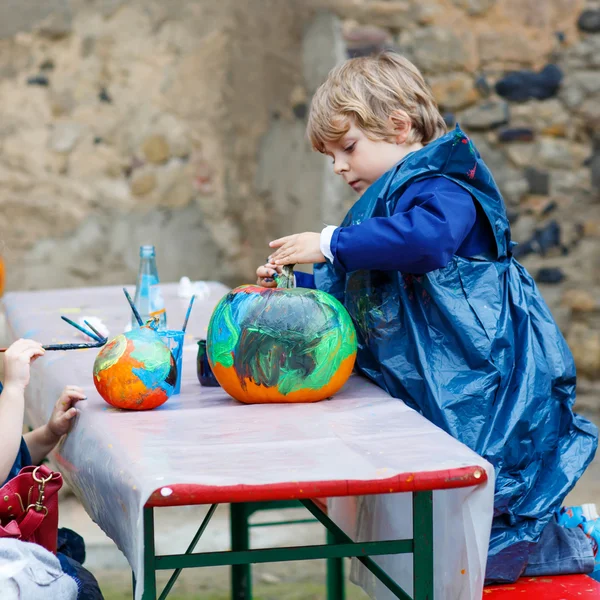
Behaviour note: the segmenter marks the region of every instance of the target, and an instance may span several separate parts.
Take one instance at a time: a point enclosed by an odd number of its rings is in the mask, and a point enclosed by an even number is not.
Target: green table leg
[[[241,551],[250,549],[248,514],[247,506],[243,503],[235,503],[230,505],[231,533],[231,547],[232,551]],[[252,592],[251,569],[250,564],[232,565],[231,576],[232,600],[252,600]]]
[[[433,525],[433,509],[432,492],[413,492],[413,529],[414,551],[413,560],[414,600],[434,600]]]
[[[344,558],[329,558],[327,561],[327,600],[345,600],[344,566]],[[327,544],[335,544],[337,540],[333,534],[327,529]]]
[[[144,553],[144,588],[142,600],[156,600],[156,581],[155,558],[154,520],[153,508],[143,508]]]
[[[413,493],[413,540],[356,544],[324,513],[310,501],[304,500],[299,501],[328,529],[327,546],[314,546],[259,550],[250,550],[249,518],[253,511],[251,506],[243,503],[230,504],[231,524],[231,549],[233,554],[226,552],[191,554],[217,506],[212,507],[185,554],[156,557],[155,549],[153,508],[145,508],[143,512],[144,554],[144,587],[143,600],[157,600],[156,571],[163,569],[176,569],[176,576],[184,568],[212,566],[231,564],[232,600],[252,600],[251,563],[326,558],[328,562],[328,574],[327,578],[328,600],[345,600],[343,556],[355,556],[387,587],[401,600],[434,600],[433,510],[432,491]],[[412,599],[369,557],[380,554],[408,553],[413,551],[414,565],[414,595]],[[161,599],[167,596],[174,582],[174,576],[161,595]],[[133,587],[135,593],[136,582],[133,576]],[[356,553],[356,546],[360,546],[360,552]]]
[[[412,598],[393,580],[387,574],[371,557],[369,554],[355,556],[367,568],[393,593],[401,600],[417,600]],[[341,543],[354,543],[348,535],[341,529],[318,507],[310,500],[301,500],[301,502],[309,512],[326,527],[328,531],[331,531],[338,544]],[[413,540],[402,540],[402,544],[409,543],[409,549],[398,549],[394,551],[381,553],[384,554],[409,553],[414,551],[414,545]],[[387,542],[374,542],[375,546]],[[363,544],[357,544],[360,546],[366,546]]]

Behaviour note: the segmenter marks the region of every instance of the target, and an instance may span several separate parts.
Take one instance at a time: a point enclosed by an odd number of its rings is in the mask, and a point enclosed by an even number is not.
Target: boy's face
[[[373,140],[367,137],[363,131],[352,122],[349,131],[338,141],[325,143],[325,153],[333,159],[333,168],[335,173],[341,175],[348,184],[357,192],[361,194],[376,180],[395,165],[409,153],[420,148],[422,144],[413,144],[409,146],[405,144],[381,140]]]

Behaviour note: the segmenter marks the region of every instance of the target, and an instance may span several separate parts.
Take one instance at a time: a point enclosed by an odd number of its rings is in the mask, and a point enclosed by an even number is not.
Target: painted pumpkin
[[[222,299],[212,315],[207,334],[207,346],[209,363],[218,382],[233,398],[245,403],[316,402],[332,396],[344,385],[353,370],[357,346],[354,326],[345,308],[331,295],[318,290],[301,288],[265,288],[246,284],[235,289]]]
[[[102,348],[95,360],[93,372],[96,389],[107,403],[117,408],[133,410],[147,410],[162,405],[173,393],[177,377],[177,366],[170,350],[151,327],[147,325],[117,336]]]

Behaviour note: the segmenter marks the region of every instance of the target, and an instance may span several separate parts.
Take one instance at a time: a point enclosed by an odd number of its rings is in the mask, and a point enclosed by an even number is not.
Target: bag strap
[[[6,526],[0,526],[0,538],[5,537],[21,539],[26,540],[30,540],[35,532],[41,525],[44,519],[47,514],[47,510],[41,511],[37,511],[32,508],[27,511],[25,516],[19,523],[15,520],[8,522]]]
[[[5,527],[0,525],[0,538],[6,538],[4,537],[13,538],[22,538],[21,530],[16,520],[10,520]]]
[[[44,506],[44,510],[38,511],[30,507],[25,516],[18,525],[20,531],[20,538],[27,540],[31,539],[36,530],[40,527],[45,517],[48,513],[47,509]]]

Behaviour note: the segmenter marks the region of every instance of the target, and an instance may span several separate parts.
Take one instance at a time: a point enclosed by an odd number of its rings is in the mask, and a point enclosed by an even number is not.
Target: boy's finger
[[[284,237],[271,241],[269,244],[270,247],[278,247],[284,244],[294,237],[295,236],[284,236]]]
[[[283,264],[282,261],[286,261],[290,256],[294,254],[294,250],[286,250],[279,255],[276,260],[277,264]]]
[[[276,268],[274,264],[272,267],[265,266],[263,267],[259,267],[259,269],[257,269],[257,276],[261,277],[262,278],[272,276]]]
[[[278,263],[278,260],[288,251],[288,247],[287,246],[283,246],[273,255],[272,259],[275,266],[276,267]]]
[[[259,281],[259,285],[262,287],[271,288],[277,287],[277,286],[276,282],[272,279],[268,278],[263,278]]]
[[[283,252],[283,253],[288,252],[292,249],[296,248],[297,244],[296,240],[290,240],[284,244],[273,254],[273,258],[275,258]]]
[[[277,265],[273,262],[269,262],[269,263],[265,265],[266,268],[273,271],[277,269]]]

